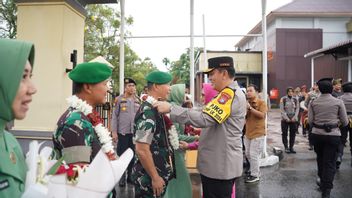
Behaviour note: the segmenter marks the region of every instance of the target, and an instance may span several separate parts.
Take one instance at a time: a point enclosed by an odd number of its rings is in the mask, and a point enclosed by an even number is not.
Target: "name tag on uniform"
[[[7,179],[6,180],[0,181],[0,190],[3,190],[9,187],[9,183]]]
[[[229,88],[225,88],[223,91],[218,94],[216,98],[209,102],[203,110],[203,112],[207,114],[220,124],[224,122],[230,115],[231,113],[232,103],[234,99],[235,95],[235,91]]]

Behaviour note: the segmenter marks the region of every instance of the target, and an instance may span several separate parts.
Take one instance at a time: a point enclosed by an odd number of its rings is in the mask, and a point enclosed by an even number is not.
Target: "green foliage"
[[[98,56],[102,56],[114,66],[112,79],[114,80],[114,92],[118,93],[119,87],[119,53],[120,47],[119,40],[120,31],[119,33],[120,23],[120,13],[110,7],[103,5],[89,5],[87,8],[88,15],[86,19],[85,36],[85,41],[84,45],[85,53],[84,57],[85,61],[89,61]],[[149,58],[142,60],[131,48],[125,41],[125,77],[133,78],[136,82],[138,92],[140,92],[146,84],[145,75],[156,68],[150,60]],[[125,19],[127,27],[133,23],[133,17],[129,17]],[[130,34],[128,31],[126,35]]]
[[[183,53],[177,61],[172,61],[168,69],[172,75],[173,77],[173,84],[177,84],[180,83],[185,84],[189,84],[190,80],[190,50],[191,49],[187,48],[187,52]],[[194,58],[196,58],[196,56],[200,51],[200,49],[199,48],[195,48],[194,51]],[[166,66],[167,65],[166,63],[168,59],[164,57],[163,62]]]
[[[11,39],[16,38],[17,30],[16,21],[17,23],[17,8],[14,2],[14,0],[0,0],[0,37],[3,38],[9,38]]]

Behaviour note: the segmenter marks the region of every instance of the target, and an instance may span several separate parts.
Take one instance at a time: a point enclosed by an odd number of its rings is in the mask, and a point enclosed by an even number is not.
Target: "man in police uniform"
[[[346,126],[341,128],[341,143],[339,147],[339,152],[340,156],[338,158],[337,165],[339,166],[342,160],[342,158],[344,147],[347,141],[347,136],[349,135],[350,146],[351,154],[352,156],[352,136],[351,138],[352,130],[352,82],[347,82],[343,84],[342,87],[344,93],[340,98],[344,103],[348,117],[349,121],[349,125]],[[351,160],[351,167],[352,165],[352,158]]]
[[[335,98],[331,95],[333,88],[331,78],[324,78],[317,82],[321,95],[309,104],[308,115],[308,121],[312,129],[312,138],[314,146],[314,150],[317,154],[318,174],[320,181],[318,184],[322,192],[322,197],[330,197],[330,192],[333,187],[333,181],[336,169],[337,150],[341,140],[340,138],[341,134],[339,127],[339,125],[343,127],[348,124],[348,120],[345,107],[342,100]]]
[[[136,95],[136,83],[133,79],[129,78],[124,78],[124,93],[116,98],[115,107],[112,116],[112,121],[111,125],[112,131],[112,136],[115,143],[118,139],[117,148],[117,153],[119,156],[123,153],[130,147],[134,151],[133,136],[133,130],[134,118],[137,111],[140,105],[140,99]],[[127,182],[132,183],[131,178],[130,179],[132,168],[133,162],[131,162],[128,167],[127,172]],[[126,178],[126,174],[125,173],[120,180],[119,184],[120,188],[125,186]]]
[[[235,75],[233,60],[231,57],[217,57],[208,59],[209,67],[207,71],[210,80],[214,89],[220,92],[217,96],[204,107],[203,112],[181,107],[164,102],[159,102],[155,105],[158,109],[158,111],[163,113],[170,112],[171,119],[181,124],[190,124],[196,127],[203,128],[199,142],[199,150],[197,162],[197,167],[201,175],[204,198],[226,198],[231,197],[232,188],[234,183],[234,179],[242,175],[243,158],[241,137],[243,127],[245,122],[246,108],[246,99],[244,94],[234,79]]]
[[[293,89],[292,87],[288,87],[286,91],[287,95],[281,98],[280,101],[281,121],[282,137],[282,141],[284,145],[286,154],[287,153],[295,153],[297,152],[293,149],[295,141],[296,133],[298,129],[298,122],[299,106],[299,102],[297,98],[293,96]],[[290,134],[289,137],[289,148],[288,146],[288,142],[287,138],[288,134],[288,129]]]
[[[135,198],[150,198],[164,196],[168,182],[168,181],[175,177],[174,158],[173,151],[170,144],[169,145],[168,133],[166,129],[164,116],[158,113],[156,109],[151,106],[158,100],[166,100],[170,92],[170,86],[169,84],[172,79],[171,75],[165,72],[158,71],[154,71],[145,76],[148,83],[148,94],[144,99],[136,114],[134,124],[134,139],[136,146],[136,152],[135,161],[132,172],[132,177],[135,184]]]

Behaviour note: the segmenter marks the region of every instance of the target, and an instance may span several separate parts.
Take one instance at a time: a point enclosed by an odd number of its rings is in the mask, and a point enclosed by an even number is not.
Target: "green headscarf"
[[[185,84],[176,84],[171,86],[171,93],[170,93],[168,101],[177,105],[181,106],[183,104],[185,97]]]
[[[34,45],[26,42],[7,39],[0,39],[0,66],[1,70],[0,75],[0,113],[1,129],[5,123],[14,119],[14,115],[12,109],[12,104],[14,100],[18,90],[22,77],[26,61],[29,60],[33,69],[34,57]]]

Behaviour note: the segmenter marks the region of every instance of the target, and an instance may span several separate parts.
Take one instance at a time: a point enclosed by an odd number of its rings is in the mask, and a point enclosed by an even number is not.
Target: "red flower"
[[[95,126],[96,126],[101,123],[102,125],[103,121],[100,116],[98,112],[94,110],[93,109],[92,113],[88,114],[87,116],[94,127]]]
[[[171,129],[171,127],[173,124],[169,117],[164,114],[163,113],[163,117],[165,124],[166,129],[169,130]]]

